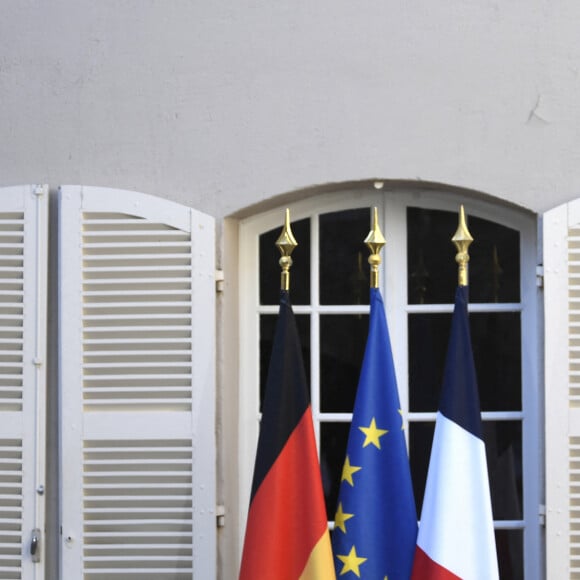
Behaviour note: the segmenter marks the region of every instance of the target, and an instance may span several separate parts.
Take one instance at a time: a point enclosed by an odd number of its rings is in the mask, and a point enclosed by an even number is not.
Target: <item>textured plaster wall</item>
[[[476,189],[538,211],[580,195],[580,5],[576,0],[475,0],[428,2],[325,0],[313,1],[217,0],[3,0],[0,25],[0,185],[29,182],[76,183],[126,188],[169,197],[220,217],[279,194],[316,185],[371,178],[425,180]]]

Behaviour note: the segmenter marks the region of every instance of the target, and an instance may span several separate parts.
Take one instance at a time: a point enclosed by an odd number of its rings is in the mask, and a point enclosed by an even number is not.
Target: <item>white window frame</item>
[[[536,285],[537,243],[535,216],[528,212],[457,192],[434,191],[418,188],[376,192],[370,185],[365,189],[356,189],[321,195],[291,203],[242,220],[239,227],[240,398],[240,420],[238,455],[240,459],[239,502],[239,546],[243,545],[243,540],[259,424],[259,314],[277,313],[277,305],[259,306],[259,235],[282,225],[284,208],[290,208],[292,222],[331,212],[374,206],[379,208],[380,224],[387,241],[383,254],[380,277],[381,290],[384,297],[403,411],[407,421],[434,421],[434,413],[408,413],[407,317],[410,312],[451,312],[453,296],[443,305],[409,305],[407,301],[406,210],[408,206],[457,212],[460,204],[464,204],[468,216],[479,217],[518,230],[520,235],[520,302],[513,304],[471,304],[470,312],[512,311],[521,313],[522,412],[483,412],[484,420],[522,420],[524,490],[523,522],[496,521],[496,529],[524,529],[524,573],[526,579],[541,578],[543,552],[540,525],[540,508],[542,492],[541,462],[543,445],[542,412],[540,393],[540,379],[542,371],[539,325],[539,291]],[[320,431],[319,376],[317,361],[319,357],[319,314],[368,312],[368,306],[320,306],[318,298],[318,221],[311,220],[311,304],[294,306],[295,314],[311,314],[311,370],[312,406],[317,439]],[[324,413],[324,420],[351,421],[348,413]],[[449,260],[454,260],[454,249],[450,242]]]

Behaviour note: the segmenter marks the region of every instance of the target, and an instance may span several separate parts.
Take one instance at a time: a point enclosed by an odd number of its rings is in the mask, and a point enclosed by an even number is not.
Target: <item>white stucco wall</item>
[[[580,195],[580,3],[576,0],[470,0],[408,1],[299,0],[2,0],[0,7],[0,186],[44,181],[54,187],[67,182],[130,189],[170,198],[222,218],[269,198],[301,189],[360,180],[421,180],[477,190],[540,212]],[[233,250],[222,255],[227,273],[224,305],[219,301],[220,337],[218,363],[218,448],[223,449],[236,440],[236,267],[237,223],[225,226],[219,244]],[[237,465],[220,457],[218,499],[226,504],[228,524],[220,533],[220,578],[235,578],[239,549],[234,505]],[[48,577],[58,577],[56,488],[47,487],[54,534],[47,536]]]
[[[336,0],[279,2],[248,0],[202,2],[198,0],[3,0],[0,29],[0,185],[34,182],[90,184],[132,189],[172,198],[220,217],[277,194],[322,184],[371,178],[425,180],[476,189],[540,212],[580,193],[580,4],[575,1],[442,0],[438,3]]]

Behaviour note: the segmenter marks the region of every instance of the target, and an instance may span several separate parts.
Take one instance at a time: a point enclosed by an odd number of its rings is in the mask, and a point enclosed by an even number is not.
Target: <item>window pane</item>
[[[519,313],[471,313],[469,316],[473,350],[482,411],[502,411],[521,410],[521,329]],[[409,372],[410,410],[416,412],[434,412],[438,407],[445,359],[450,332],[451,314],[410,314],[408,319],[409,329]]]
[[[260,355],[260,413],[262,410],[262,404],[264,397],[268,370],[271,354],[276,322],[278,317],[277,313],[276,315],[260,315],[260,347],[259,351]],[[299,338],[301,346],[308,386],[310,386],[310,315],[295,315]]]
[[[501,580],[523,580],[524,576],[523,571],[523,530],[496,530],[495,534],[500,574]]]
[[[319,221],[320,300],[320,304],[369,304],[368,256],[369,252],[364,241],[370,230],[370,212],[367,208],[325,214],[320,216]]]
[[[368,330],[368,315],[321,315],[320,320],[320,354],[321,412],[352,412],[364,351]]]
[[[434,430],[434,422],[409,422],[409,455],[411,470],[414,494],[417,511],[417,515],[420,517],[425,486],[433,436]]]
[[[523,516],[521,423],[517,421],[483,421],[483,431],[487,458],[494,520],[520,520]],[[417,511],[420,515],[435,424],[430,422],[411,422],[409,437],[411,467]]]
[[[517,520],[523,518],[522,471],[522,452],[521,423],[517,421],[483,421],[483,429],[490,481],[494,520]]]
[[[310,219],[304,219],[291,224],[292,231],[298,243],[292,254],[292,258],[290,295],[293,304],[310,304]],[[265,305],[278,304],[280,288],[280,277],[281,269],[279,265],[280,253],[275,244],[282,230],[282,223],[281,226],[259,236],[259,288],[260,304]]]
[[[473,350],[480,396],[482,411],[517,410],[522,410],[521,383],[521,326],[519,313],[475,313],[470,315],[470,324]]]
[[[458,213],[417,208],[407,208],[408,276],[408,300],[410,304],[449,303],[453,302],[455,288],[457,281],[457,266],[454,259],[456,251],[451,239],[457,229]],[[470,258],[469,267],[470,301],[475,302],[519,302],[520,297],[519,240],[519,231],[479,218],[468,216],[468,226],[474,240],[469,249]]]
[[[337,505],[337,501],[343,464],[344,463],[350,423],[322,423],[320,427],[321,450],[320,454],[320,458],[322,477],[328,520],[333,521]]]

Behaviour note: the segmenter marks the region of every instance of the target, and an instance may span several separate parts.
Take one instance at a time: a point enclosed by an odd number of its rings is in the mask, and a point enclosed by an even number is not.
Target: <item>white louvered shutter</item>
[[[547,578],[580,578],[580,199],[547,212],[544,217],[545,368],[545,427],[546,449],[546,518]]]
[[[62,456],[62,568],[64,580],[175,580],[215,578],[215,444],[214,437],[215,373],[215,316],[214,219],[169,201],[133,192],[97,188],[63,187],[60,193],[60,317]]]
[[[45,377],[45,358],[47,271],[47,225],[48,191],[46,186],[21,186],[0,189],[0,579],[37,580],[44,578],[42,552],[44,521],[44,471],[45,465],[44,442],[46,382]],[[40,561],[35,563],[30,553],[32,537],[34,529],[39,529],[37,548]]]

